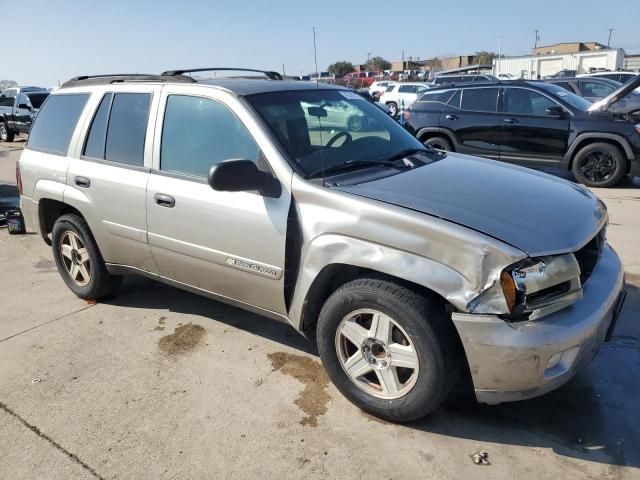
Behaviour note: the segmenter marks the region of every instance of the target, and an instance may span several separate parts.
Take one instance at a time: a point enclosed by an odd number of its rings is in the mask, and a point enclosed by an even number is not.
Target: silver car
[[[531,398],[558,387],[592,359],[613,327],[624,298],[622,264],[606,240],[607,211],[602,201],[581,186],[521,167],[427,148],[374,105],[345,88],[279,79],[276,73],[266,72],[267,79],[234,78],[196,81],[183,70],[156,76],[77,77],[53,93],[43,105],[17,168],[21,205],[27,224],[51,245],[59,272],[72,292],[85,299],[99,299],[115,293],[124,274],[139,274],[291,324],[302,333],[315,329],[321,359],[334,384],[348,399],[367,412],[392,421],[409,421],[433,412],[463,376],[471,377],[478,402],[494,403]],[[365,117],[368,129],[350,132],[348,118],[335,119],[340,114]],[[329,111],[327,104],[347,106]]]

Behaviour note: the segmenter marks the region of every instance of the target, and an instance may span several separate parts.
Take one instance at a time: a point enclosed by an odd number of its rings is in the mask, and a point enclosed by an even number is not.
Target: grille
[[[584,285],[595,268],[603,247],[606,241],[606,226],[604,226],[593,239],[588,242],[584,247],[574,253],[580,267],[581,274],[580,276],[581,284]]]

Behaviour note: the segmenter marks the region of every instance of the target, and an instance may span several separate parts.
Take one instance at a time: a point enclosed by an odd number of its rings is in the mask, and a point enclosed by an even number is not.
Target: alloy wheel
[[[393,318],[379,311],[371,309],[360,309],[350,313],[342,319],[336,331],[335,344],[340,364],[349,378],[358,388],[375,397],[385,399],[394,399],[406,395],[415,385],[419,372],[419,359],[415,348],[408,335]]]
[[[616,162],[611,153],[607,151],[603,151],[595,150],[587,154],[582,161],[580,166],[580,170],[585,177],[592,182],[599,183],[606,181],[614,175],[616,168]]]
[[[91,277],[91,272],[90,257],[86,247],[80,237],[74,231],[68,230],[62,234],[60,242],[60,252],[63,264],[66,271],[69,276],[78,286],[83,287],[89,284]]]

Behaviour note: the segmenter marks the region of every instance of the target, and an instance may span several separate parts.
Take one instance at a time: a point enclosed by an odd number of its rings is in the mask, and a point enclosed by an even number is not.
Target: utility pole
[[[402,50],[402,67],[403,73],[405,69],[404,50]]]
[[[499,36],[498,55],[498,59],[496,63],[496,73],[497,75],[500,74],[500,66],[501,52],[502,36]]]
[[[538,44],[539,38],[540,40],[539,34],[539,30],[535,30],[535,34],[534,49],[536,49]]]
[[[285,65],[283,62],[282,66],[282,70],[283,78],[286,74],[285,73]]]
[[[367,65],[369,64],[370,58],[372,54],[371,52],[367,52]]]
[[[610,46],[610,45],[612,33],[614,30],[615,29],[612,28],[608,29],[609,33],[609,35],[607,45],[608,49]]]

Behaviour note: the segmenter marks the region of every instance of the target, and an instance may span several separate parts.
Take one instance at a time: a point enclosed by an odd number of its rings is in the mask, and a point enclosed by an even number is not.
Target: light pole
[[[498,59],[496,62],[496,75],[499,75],[500,71],[500,66],[501,50],[502,36],[499,36],[498,55]]]
[[[607,46],[609,49],[611,40],[612,33],[614,30],[615,29],[612,28],[608,29],[609,33],[609,34]]]

